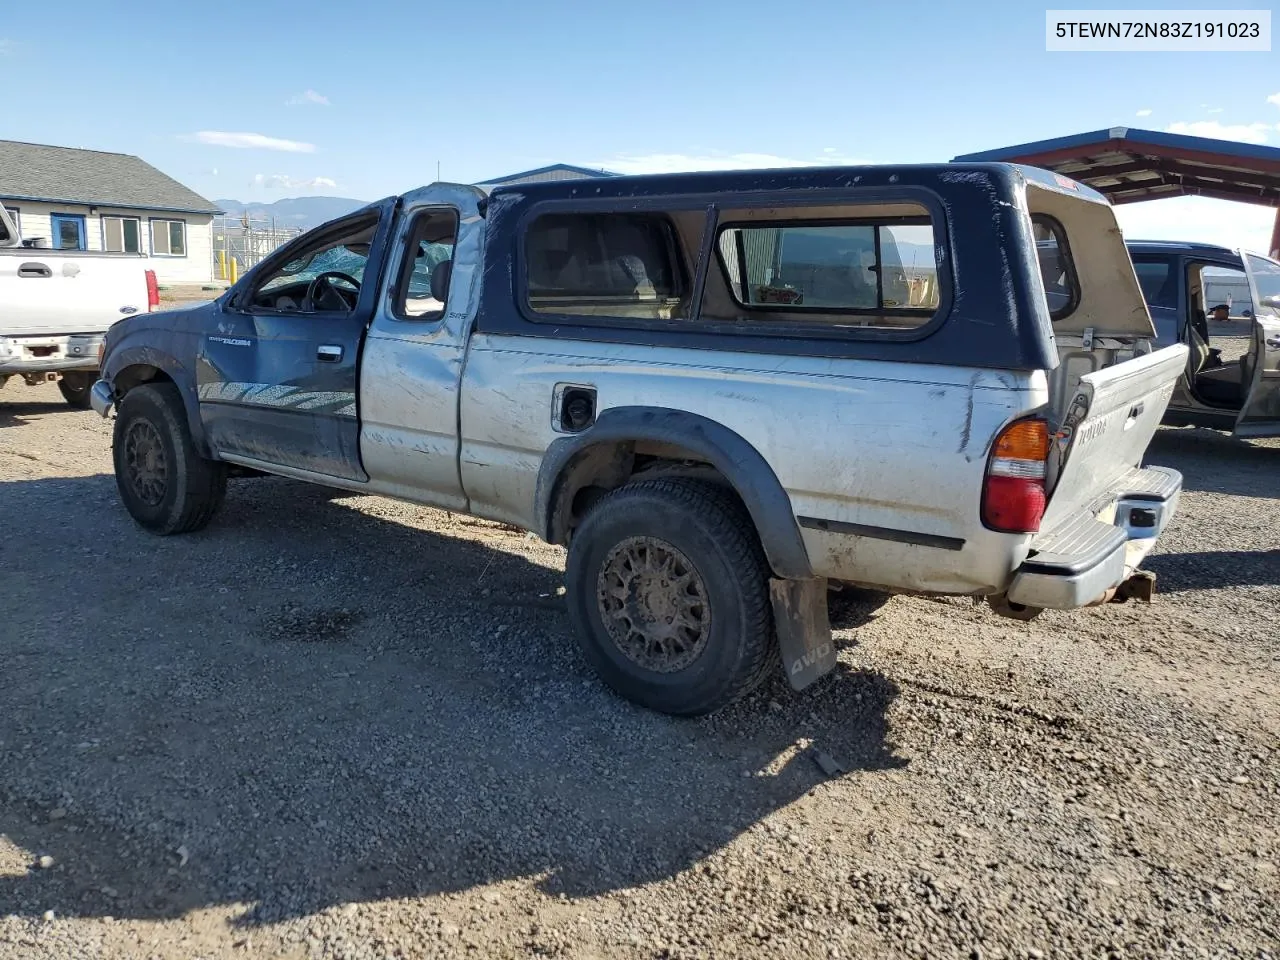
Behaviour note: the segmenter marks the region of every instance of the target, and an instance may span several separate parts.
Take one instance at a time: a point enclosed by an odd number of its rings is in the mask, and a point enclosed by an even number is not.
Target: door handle
[[[345,351],[343,345],[320,345],[317,349],[317,360],[325,362],[338,362],[343,359]]]
[[[52,277],[52,271],[47,265],[35,262],[27,262],[21,264],[18,268],[17,274],[19,278],[48,278]]]

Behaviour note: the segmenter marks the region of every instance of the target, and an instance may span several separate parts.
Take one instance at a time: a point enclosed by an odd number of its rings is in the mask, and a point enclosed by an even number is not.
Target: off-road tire
[[[72,371],[63,375],[57,382],[59,390],[65,401],[72,407],[78,409],[90,409],[90,393],[97,376],[95,372]]]
[[[225,493],[227,473],[225,464],[203,458],[196,450],[187,421],[185,408],[177,387],[171,383],[141,385],[130,390],[120,402],[113,432],[113,456],[117,485],[121,499],[131,515],[142,527],[160,536],[196,531],[207,525],[221,505]],[[130,463],[130,437],[135,461],[140,440],[144,440],[150,458],[158,465],[158,469],[147,471],[148,480],[140,481]],[[163,481],[153,480],[159,469],[163,469]]]
[[[568,610],[586,659],[612,689],[624,697],[661,713],[689,716],[709,713],[747,694],[777,661],[777,645],[769,594],[769,568],[750,517],[738,501],[722,487],[700,480],[659,478],[634,482],[613,491],[596,502],[571,537],[566,570]],[[710,613],[706,637],[692,662],[669,671],[648,669],[626,653],[610,634],[600,592],[603,572],[616,552],[635,542],[672,546],[694,567]]]

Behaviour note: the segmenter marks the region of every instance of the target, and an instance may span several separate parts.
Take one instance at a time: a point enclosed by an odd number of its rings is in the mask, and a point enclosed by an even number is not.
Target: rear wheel
[[[72,371],[63,375],[58,381],[58,387],[65,401],[71,406],[78,409],[88,409],[90,405],[90,392],[96,379],[96,372]]]
[[[678,715],[703,715],[737,699],[757,684],[772,661],[776,647],[768,589],[769,570],[749,516],[732,495],[710,483],[681,479],[657,479],[628,484],[597,502],[572,537],[566,571],[569,608],[585,657],[609,685],[621,695],[653,710]]]
[[[161,535],[189,532],[206,526],[222,503],[226,485],[226,465],[200,457],[194,446],[180,392],[172,383],[141,385],[128,392],[119,405],[113,433],[113,455],[118,492],[130,514],[144,528]]]

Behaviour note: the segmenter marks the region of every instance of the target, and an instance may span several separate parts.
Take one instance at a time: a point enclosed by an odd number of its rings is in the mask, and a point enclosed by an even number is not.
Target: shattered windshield
[[[305,256],[285,264],[280,273],[260,288],[265,290],[302,281],[309,281],[325,272],[338,272],[361,281],[368,258],[368,244],[354,244],[350,247],[338,243],[309,257]]]

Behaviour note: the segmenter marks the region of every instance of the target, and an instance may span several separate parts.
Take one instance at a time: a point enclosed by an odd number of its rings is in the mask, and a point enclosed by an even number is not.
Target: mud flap
[[[836,653],[831,634],[828,611],[828,584],[825,578],[802,580],[770,579],[770,591],[774,618],[785,672],[793,690],[802,690],[832,670],[836,663]]]
[[[1110,601],[1121,603],[1131,599],[1147,603],[1153,602],[1156,585],[1156,573],[1143,570],[1135,570],[1133,574],[1117,587]]]

